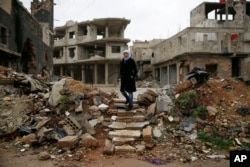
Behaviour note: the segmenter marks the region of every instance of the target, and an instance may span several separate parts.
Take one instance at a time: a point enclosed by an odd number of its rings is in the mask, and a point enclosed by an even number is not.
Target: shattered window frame
[[[77,48],[73,47],[75,48],[68,48],[69,56],[70,58],[74,58],[75,56],[75,49]]]
[[[73,32],[69,32],[69,39],[75,39],[75,31],[71,31]]]

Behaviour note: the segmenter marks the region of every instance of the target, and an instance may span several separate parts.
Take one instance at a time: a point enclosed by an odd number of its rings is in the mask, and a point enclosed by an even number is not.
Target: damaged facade
[[[31,15],[29,12],[22,4],[19,0],[0,0],[0,61],[0,65],[11,68],[16,71],[34,74],[40,73],[42,70],[42,68],[47,68],[52,69],[53,65],[52,52],[53,54],[53,40],[52,36],[53,26],[53,0],[44,0],[40,2],[39,0],[34,0],[31,3]]]
[[[90,21],[77,22],[69,21],[62,27],[56,27],[54,31],[54,59],[53,57],[54,65],[54,74],[58,76],[70,76],[75,79],[90,84],[117,84],[117,79],[119,76],[119,64],[121,60],[122,56],[122,51],[127,48],[127,44],[130,40],[124,37],[125,28],[131,21],[123,18],[101,18],[99,19],[94,19]]]
[[[132,55],[134,59],[136,62],[138,69],[138,76],[141,80],[142,79],[146,78],[152,75],[153,67],[151,64],[152,47],[159,43],[163,41],[163,39],[154,39],[150,41],[143,41],[137,40],[133,41],[133,44],[130,49],[131,49]]]
[[[211,2],[204,2],[191,11],[190,23],[190,27],[187,28],[168,39],[153,47],[152,57],[151,62],[154,67],[154,77],[163,84],[177,84],[181,82],[185,74],[189,72],[195,67],[201,67],[210,73],[210,76],[216,78],[241,77],[245,80],[250,80],[250,59],[249,55],[250,51],[250,24],[249,20],[250,12],[250,2],[229,0],[223,3]]]

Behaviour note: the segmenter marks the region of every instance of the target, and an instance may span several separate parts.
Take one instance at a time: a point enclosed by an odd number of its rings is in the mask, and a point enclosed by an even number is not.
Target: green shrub
[[[203,119],[207,118],[206,117],[207,110],[205,106],[201,105],[199,106],[192,111],[192,116],[195,118],[199,117],[199,118]]]
[[[198,139],[203,140],[201,141],[209,142],[213,144],[213,148],[216,149],[220,150],[223,149],[228,149],[230,145],[231,146],[233,143],[233,141],[228,139],[225,139],[217,135],[216,134],[216,133],[211,134],[207,134],[204,132],[198,132]]]
[[[195,108],[195,107],[197,104],[197,95],[195,91],[188,91],[186,92],[185,92],[181,94],[180,95],[176,100],[176,104],[182,109],[191,109]]]

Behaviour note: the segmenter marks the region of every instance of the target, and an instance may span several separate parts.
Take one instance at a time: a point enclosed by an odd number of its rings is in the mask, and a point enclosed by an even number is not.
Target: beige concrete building
[[[243,0],[239,1],[228,0],[224,3],[216,2],[204,2],[192,10],[190,16],[190,27],[187,28],[168,39],[165,40],[152,48],[152,54],[151,63],[154,67],[154,77],[163,84],[176,84],[181,82],[184,75],[192,70],[196,66],[205,68],[209,73],[210,71],[212,77],[224,78],[233,77],[242,77],[246,80],[250,80],[250,23],[249,19],[250,13],[250,3]]]
[[[70,76],[75,79],[81,81],[85,83],[94,84],[117,84],[117,79],[119,76],[119,64],[122,58],[122,54],[123,50],[128,48],[127,43],[131,40],[124,37],[124,33],[127,26],[131,21],[123,18],[100,18],[98,19],[94,19],[90,21],[77,22],[69,21],[62,27],[56,27],[54,31],[54,35],[55,39],[54,44],[54,74],[60,76]]]
[[[148,76],[152,75],[153,69],[153,67],[151,63],[152,49],[152,47],[159,43],[163,41],[163,39],[152,39],[154,40],[146,41],[135,40],[130,48],[132,55],[132,56],[136,62],[138,69],[138,77],[141,79],[147,78]]]

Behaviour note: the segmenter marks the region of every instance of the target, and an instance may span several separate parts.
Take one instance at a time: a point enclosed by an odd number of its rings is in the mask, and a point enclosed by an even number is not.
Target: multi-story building
[[[211,77],[225,78],[232,77],[242,77],[246,80],[250,80],[250,18],[249,20],[250,12],[250,3],[243,0],[238,1],[234,0],[226,0],[228,1],[208,2],[203,2],[191,11],[190,23],[190,27],[187,28],[159,44],[154,47],[151,62],[154,67],[154,77],[163,84],[177,84],[182,81],[184,75],[189,72],[195,67],[201,67],[210,73]]]
[[[63,26],[54,28],[54,33],[54,70],[54,74],[58,76],[70,76],[75,79],[81,81],[85,83],[94,84],[117,84],[117,80],[119,76],[119,64],[123,56],[122,54],[123,50],[128,48],[127,43],[131,40],[124,38],[124,34],[126,27],[131,21],[124,18],[100,18],[98,19],[94,19],[90,21],[77,22],[69,21]]]
[[[53,28],[53,0],[44,0],[40,2],[39,0],[34,0],[31,3],[31,13],[25,8],[19,0],[0,0],[0,65],[13,68],[14,70],[23,72],[27,73],[31,73],[35,74],[41,72],[42,68],[46,66],[52,69],[53,65],[53,61],[52,57],[53,51],[53,40],[52,36]]]
[[[133,57],[136,62],[138,69],[138,77],[141,79],[148,78],[146,77],[152,76],[153,68],[152,64],[151,66],[152,47],[159,43],[163,41],[163,39],[152,39],[154,40],[147,41],[143,41],[137,40],[133,41],[133,43],[131,47],[130,46],[131,52]]]

